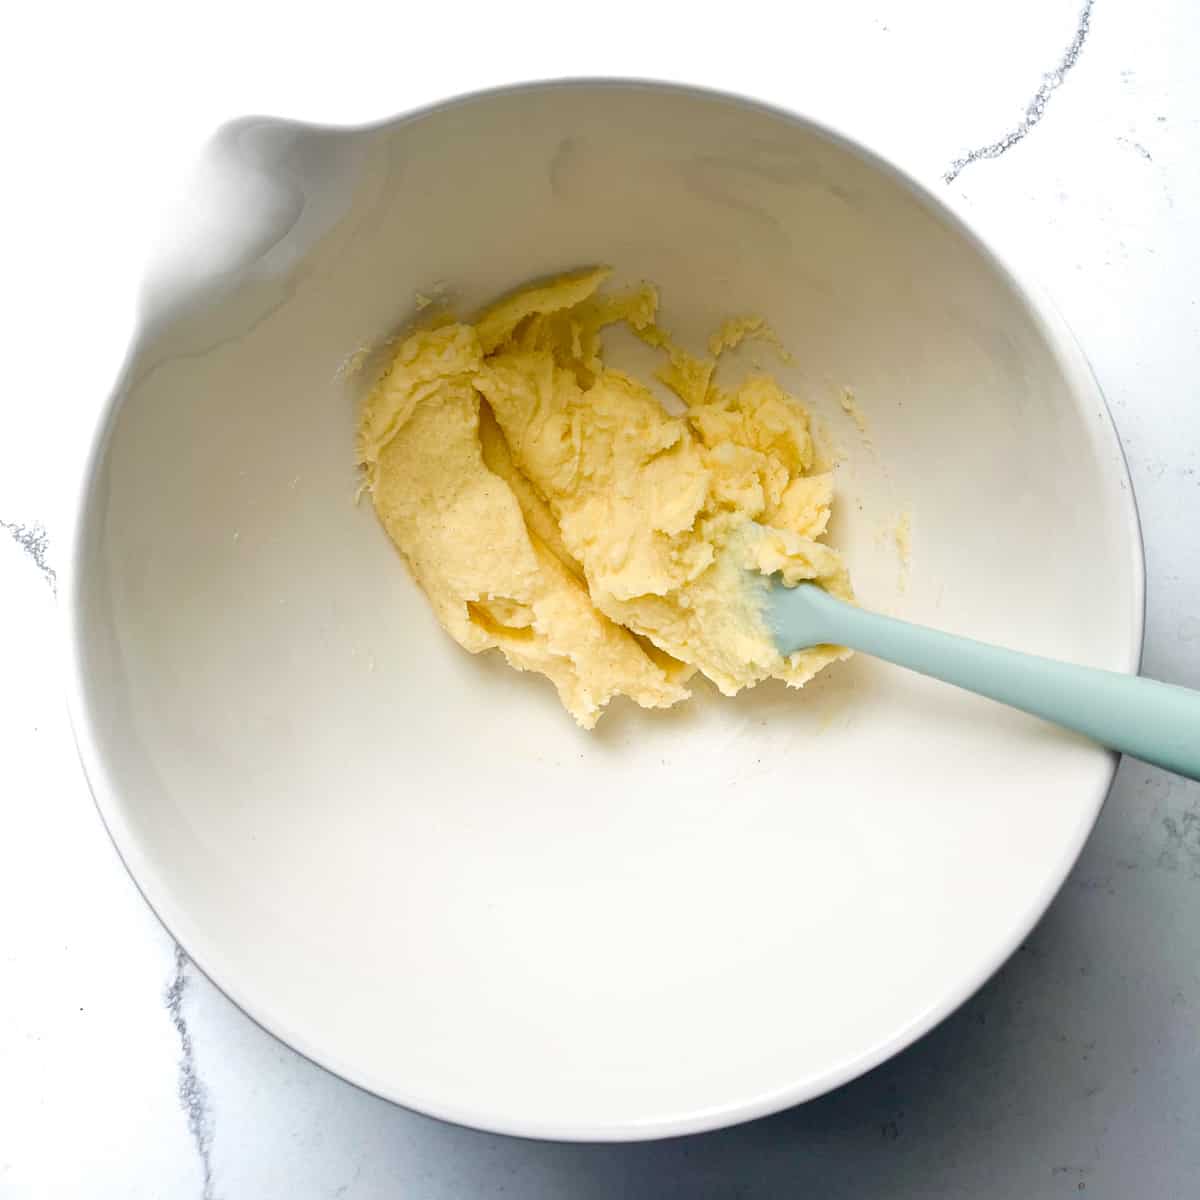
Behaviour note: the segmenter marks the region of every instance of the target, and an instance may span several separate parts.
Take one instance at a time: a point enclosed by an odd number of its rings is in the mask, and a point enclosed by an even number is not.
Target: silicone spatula
[[[1193,779],[1200,778],[1200,692],[1142,677],[1071,664],[994,646],[877,614],[839,600],[812,583],[788,587],[774,578],[768,586],[765,615],[779,651],[785,655],[821,643],[845,646],[988,697],[1076,731],[1104,745]]]

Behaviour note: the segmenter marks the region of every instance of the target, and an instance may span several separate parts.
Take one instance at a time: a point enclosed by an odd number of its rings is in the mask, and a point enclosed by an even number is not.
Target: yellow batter
[[[454,323],[408,335],[365,405],[356,446],[376,511],[449,633],[471,653],[498,647],[513,667],[547,675],[576,722],[590,730],[611,698],[625,694],[644,707],[668,707],[691,695],[686,682],[697,669],[728,695],[772,676],[798,687],[847,650],[821,646],[784,658],[775,650],[760,613],[765,576],[778,571],[787,581],[816,580],[834,594],[851,597],[842,557],[820,540],[829,519],[833,489],[830,474],[815,471],[806,411],[769,377],[753,375],[729,392],[712,383],[716,354],[762,328],[754,318],[728,321],[710,342],[711,358],[697,358],[675,347],[656,324],[657,293],[650,285],[612,296],[597,291],[609,272],[596,268],[525,288],[489,308],[474,325]],[[603,364],[599,331],[620,320],[666,357],[659,376],[687,406],[682,416],[670,415],[644,384]]]

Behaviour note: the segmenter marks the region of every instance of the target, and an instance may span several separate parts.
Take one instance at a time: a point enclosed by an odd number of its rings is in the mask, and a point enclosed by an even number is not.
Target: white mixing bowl
[[[1095,819],[1114,772],[1114,756],[1037,721],[859,656],[798,693],[769,685],[731,701],[712,692],[665,714],[617,704],[591,736],[574,728],[545,681],[465,653],[441,631],[367,504],[354,506],[353,405],[370,374],[345,365],[413,317],[420,295],[447,294],[463,312],[532,277],[598,261],[661,285],[666,326],[696,340],[731,313],[765,313],[797,358],[792,368],[764,361],[819,413],[846,450],[833,539],[847,552],[863,602],[962,633],[1105,668],[1135,670],[1141,644],[1143,575],[1136,515],[1118,442],[1086,363],[1057,318],[941,203],[876,157],[814,123],[734,98],[659,85],[591,82],[532,86],[473,96],[369,129],[326,130],[272,120],[241,121],[218,134],[147,280],[142,326],[98,431],[81,497],[67,594],[73,714],[85,767],[114,842],[151,905],[203,971],[264,1027],[344,1078],[418,1110],[488,1129],[555,1138],[638,1139],[716,1127],[808,1099],[866,1070],[928,1030],[982,983],[1027,933],[1062,883]],[[911,513],[912,561],[908,579],[889,530]],[[869,445],[837,405],[847,384],[868,420]]]

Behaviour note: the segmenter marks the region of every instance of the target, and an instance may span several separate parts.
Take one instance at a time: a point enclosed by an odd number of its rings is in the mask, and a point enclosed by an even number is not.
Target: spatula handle
[[[1146,678],[1066,663],[985,644],[863,610],[834,598],[813,584],[801,584],[795,634],[803,634],[805,646],[818,642],[844,645],[991,698],[1077,731],[1104,745],[1191,778],[1200,778],[1200,692]],[[786,600],[780,595],[775,609],[786,614]]]

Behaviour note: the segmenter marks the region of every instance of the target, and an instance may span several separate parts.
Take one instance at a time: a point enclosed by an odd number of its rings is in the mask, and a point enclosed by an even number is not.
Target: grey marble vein
[[[41,524],[36,522],[28,526],[20,523],[0,520],[0,527],[7,531],[38,568],[53,592],[57,592],[57,580],[56,571],[49,563],[49,540],[47,532]]]
[[[164,995],[165,1005],[179,1039],[180,1055],[178,1066],[178,1096],[200,1163],[202,1178],[202,1200],[216,1200],[212,1157],[213,1117],[207,1090],[196,1069],[192,1037],[183,1008],[183,1003],[188,981],[187,973],[190,962],[182,947],[176,944],[174,954],[174,975]]]
[[[1025,116],[1018,125],[996,141],[977,148],[954,160],[942,177],[946,184],[952,183],[967,166],[978,161],[1000,157],[1024,138],[1042,119],[1051,96],[1062,84],[1067,74],[1076,63],[1089,33],[1093,0],[1085,0],[1073,37],[1055,68],[1043,76],[1041,84],[1026,108]]]
[[[1115,139],[1118,143],[1127,147],[1149,162],[1153,162],[1153,158],[1149,150],[1139,142],[1127,137],[1120,136]]]

